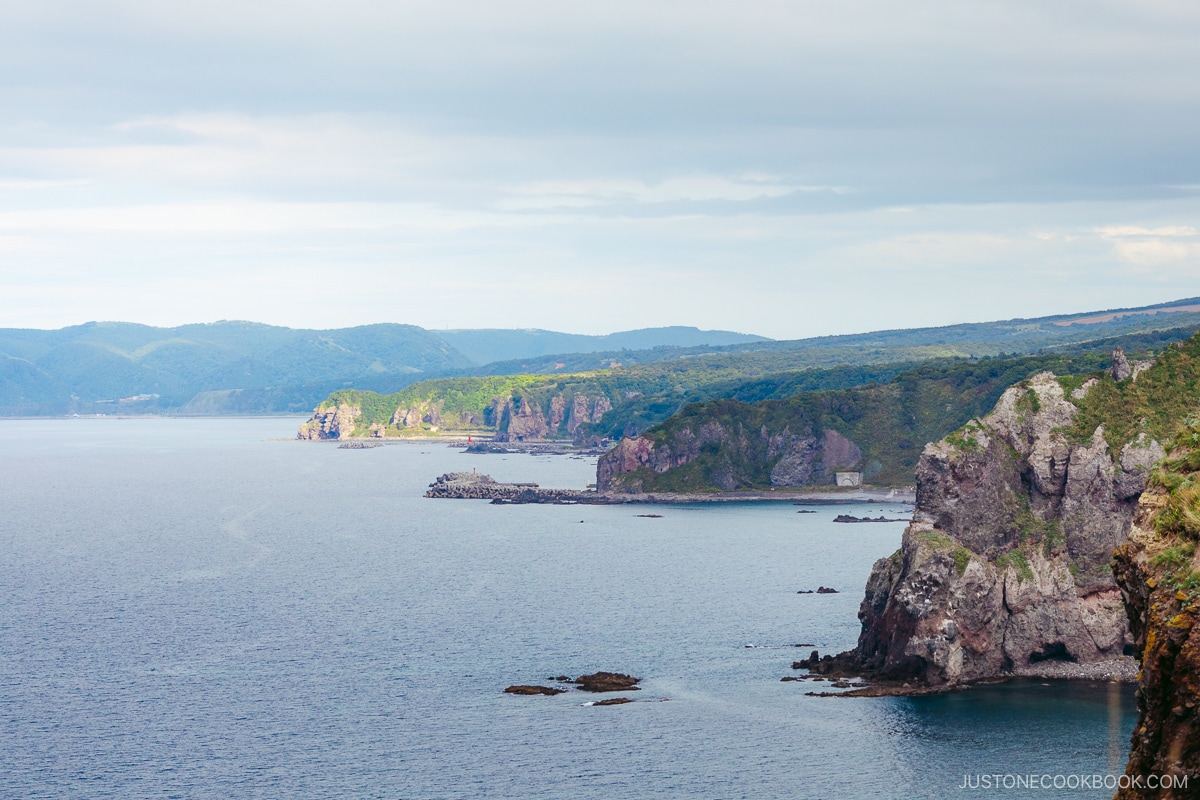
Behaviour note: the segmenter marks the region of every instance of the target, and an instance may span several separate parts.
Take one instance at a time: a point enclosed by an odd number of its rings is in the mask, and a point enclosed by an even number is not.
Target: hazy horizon
[[[434,328],[416,325],[432,333],[448,333],[489,330],[535,332],[600,337],[623,333],[672,328],[685,328],[702,332],[732,333],[749,336],[757,336],[776,341],[787,341],[765,336],[753,330],[732,330],[708,328],[684,323],[672,325],[650,325],[637,328],[602,330],[594,332],[527,327],[523,328]],[[174,328],[192,325],[233,324],[241,323],[299,329],[304,326],[270,323],[249,319],[194,320],[172,325],[154,325],[134,320],[107,320],[93,319],[52,327],[23,326],[19,329],[50,331],[92,324],[128,324],[159,328]],[[1179,297],[1145,304],[1145,306],[1126,306],[1106,308],[1093,308],[1054,312],[1043,316],[1076,316],[1081,314],[1118,312],[1154,306],[1175,304],[1196,298]],[[1018,319],[1035,319],[1031,317],[1011,317],[1004,319],[966,319],[935,325],[910,326],[914,328],[951,327],[955,325],[1000,322]],[[797,338],[817,338],[827,336],[852,335],[910,329],[904,328],[868,328],[868,329],[818,333],[808,337],[792,337]],[[310,328],[314,330],[332,330],[348,327],[368,327],[374,325],[415,325],[410,322],[390,320],[377,320],[360,322],[336,328]]]
[[[1200,7],[1174,2],[911,4],[872,0],[847,3],[555,4],[542,2],[432,4],[218,2],[170,9],[142,0],[63,1],[51,4],[6,3],[0,47],[0,327],[59,328],[86,319],[120,319],[171,327],[199,319],[249,319],[292,327],[334,328],[392,319],[431,329],[532,328],[590,334],[665,325],[749,332],[780,339],[1135,306],[1195,295],[1200,269]]]

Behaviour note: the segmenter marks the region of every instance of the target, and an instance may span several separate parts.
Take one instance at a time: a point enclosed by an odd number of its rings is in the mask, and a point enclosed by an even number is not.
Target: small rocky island
[[[486,499],[498,504],[594,504],[606,502],[605,498],[592,491],[565,489],[553,489],[541,488],[535,483],[504,483],[494,480],[490,475],[462,472],[442,474],[431,484],[424,496],[428,498],[459,499]]]
[[[908,522],[908,519],[900,518],[887,518],[882,515],[876,518],[862,517],[858,517],[851,515],[842,514],[834,518],[833,522],[842,523],[862,523],[885,522]]]
[[[601,671],[588,675],[583,675],[573,681],[569,676],[562,675],[549,679],[562,684],[572,684],[579,690],[593,693],[639,691],[641,679],[622,673]],[[504,689],[504,693],[528,696],[539,695],[552,696],[565,693],[567,689],[537,685],[512,685]],[[632,702],[627,698],[614,698],[600,701],[594,701],[591,705],[614,705]]]

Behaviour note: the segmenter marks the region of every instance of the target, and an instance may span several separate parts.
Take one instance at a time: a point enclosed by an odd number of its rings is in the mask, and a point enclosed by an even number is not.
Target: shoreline
[[[975,687],[993,686],[1018,681],[1059,681],[1109,683],[1137,685],[1140,665],[1133,656],[1123,656],[1114,660],[1085,663],[1047,661],[1019,670],[969,682],[934,686],[888,681],[870,682],[869,678],[858,676],[827,676],[817,673],[811,673],[790,680],[828,682],[835,688],[846,689],[842,691],[809,691],[806,695],[820,697],[913,697],[965,691]]]
[[[424,497],[438,499],[463,499],[486,500],[497,504],[612,505],[720,504],[725,503],[786,503],[805,506],[838,506],[852,504],[881,504],[914,505],[915,491],[904,489],[856,489],[848,491],[812,490],[805,491],[797,489],[708,493],[660,493],[628,494],[557,488],[544,488],[532,483],[506,483],[496,481],[486,474],[458,472],[440,475],[429,486]]]
[[[884,504],[913,505],[915,501],[915,489],[872,489],[868,488],[845,492],[826,490],[809,491],[794,489],[742,491],[711,493],[668,493],[662,492],[631,494],[603,493],[597,495],[606,498],[606,504],[680,504],[754,502],[771,502],[810,506],[831,506],[857,504]]]

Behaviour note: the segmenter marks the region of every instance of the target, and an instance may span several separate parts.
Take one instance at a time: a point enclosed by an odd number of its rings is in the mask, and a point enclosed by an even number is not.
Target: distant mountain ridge
[[[56,330],[0,329],[0,415],[50,415],[70,413],[151,413],[248,414],[308,412],[337,390],[352,389],[389,394],[426,379],[510,375],[566,376],[573,373],[634,370],[620,379],[636,394],[644,383],[658,388],[636,403],[626,403],[608,430],[645,429],[687,399],[727,396],[725,387],[806,370],[922,362],[934,359],[1049,353],[1108,338],[1200,326],[1200,297],[1147,306],[1045,317],[777,341],[753,335],[675,326],[589,336],[533,329],[431,331],[416,326],[388,323],[329,330],[292,329],[249,322],[221,322],[164,328],[121,322],[94,322]]]
[[[484,364],[554,355],[662,348],[711,347],[772,341],[760,336],[716,330],[701,330],[693,327],[671,326],[626,331],[603,335],[569,334],[537,329],[476,329],[442,330],[434,332],[477,364]]]
[[[92,322],[56,330],[0,329],[0,414],[17,415],[124,412],[147,413],[170,411],[201,414],[307,412],[333,391],[347,386],[394,391],[424,377],[477,370],[481,364],[439,334],[416,326],[386,323],[331,330],[293,329],[250,322],[225,321],[165,328],[120,322]],[[670,346],[681,341],[695,346],[709,339],[720,343],[767,341],[759,336],[676,327],[590,336],[541,331],[458,331],[456,338],[471,349],[472,333],[478,333],[473,353],[497,354],[510,359],[567,343],[583,351],[618,345]]]

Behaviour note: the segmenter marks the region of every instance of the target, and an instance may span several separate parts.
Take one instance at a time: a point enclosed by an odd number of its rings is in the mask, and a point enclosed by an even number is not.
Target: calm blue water
[[[932,698],[805,698],[813,683],[781,683],[801,641],[834,652],[854,645],[861,592],[873,560],[897,549],[903,524],[839,525],[829,521],[845,508],[800,515],[790,504],[705,507],[492,506],[482,501],[423,500],[425,484],[444,471],[477,468],[498,478],[579,487],[594,479],[594,461],[567,457],[469,456],[438,444],[405,444],[360,451],[292,441],[296,419],[0,421],[0,797],[595,798],[889,798],[982,796],[959,788],[966,773],[1120,773],[1135,712],[1131,690],[1103,685],[1026,682]],[[589,708],[582,692],[549,698],[504,696],[504,686],[600,669],[628,672],[645,678],[635,704]],[[1009,791],[1004,797],[1105,797],[1108,792]],[[822,584],[843,590],[834,595],[797,595]]]

